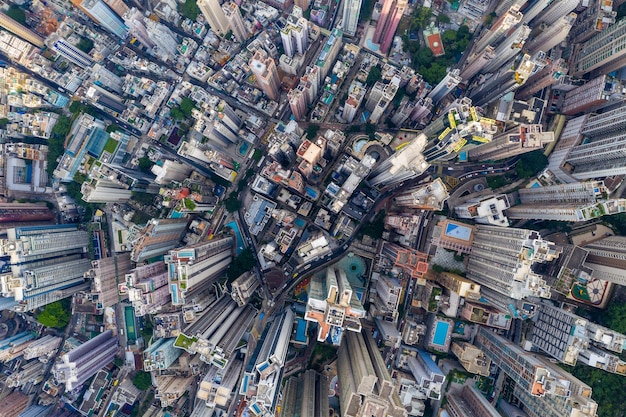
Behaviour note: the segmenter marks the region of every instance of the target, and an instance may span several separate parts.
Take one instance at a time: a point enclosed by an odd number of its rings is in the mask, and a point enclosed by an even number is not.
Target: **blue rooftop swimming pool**
[[[436,325],[435,332],[433,339],[433,344],[440,346],[446,346],[446,337],[449,330],[449,323],[445,322],[438,321]]]
[[[230,228],[234,231],[237,242],[236,245],[236,254],[239,255],[245,248],[244,240],[242,236],[237,222],[233,221],[231,222],[226,224],[225,226]]]
[[[367,267],[363,259],[357,255],[351,254],[347,254],[349,255],[344,257],[335,264],[333,266],[341,270],[345,271],[348,280],[352,286],[363,286],[365,283],[365,275]]]
[[[303,319],[298,318],[297,321],[296,333],[295,337],[295,341],[301,343],[306,343],[307,339],[306,334],[307,322]]]
[[[362,139],[357,141],[353,144],[353,149],[356,153],[360,153],[362,150],[363,146],[368,143],[368,140],[366,139]]]

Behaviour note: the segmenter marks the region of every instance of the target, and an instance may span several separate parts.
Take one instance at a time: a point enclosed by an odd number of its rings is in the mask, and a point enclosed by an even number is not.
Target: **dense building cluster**
[[[363,0],[185,0],[56,0],[3,4],[0,17],[0,415],[8,417],[85,416],[130,417],[188,416],[497,417],[605,417],[590,387],[602,381],[581,381],[560,365],[581,366],[625,377],[626,335],[592,320],[587,312],[607,308],[626,283],[626,197],[625,114],[626,24],[623,0],[452,1]]]

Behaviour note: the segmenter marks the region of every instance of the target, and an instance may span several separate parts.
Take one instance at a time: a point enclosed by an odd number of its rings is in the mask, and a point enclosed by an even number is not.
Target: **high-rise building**
[[[460,84],[463,80],[460,75],[460,71],[457,69],[453,69],[447,73],[445,77],[431,90],[427,97],[431,98],[432,102],[436,104],[443,98],[451,92]]]
[[[529,341],[533,347],[542,351],[561,362],[571,366],[581,363],[613,373],[626,375],[626,363],[617,356],[622,353],[626,340],[626,336],[590,322],[586,319],[554,305],[550,302],[543,302],[538,306],[538,310],[533,319],[533,325]]]
[[[118,343],[117,338],[113,336],[112,331],[108,330],[90,340],[62,355],[58,362],[54,365],[53,372],[55,379],[59,382],[65,384],[67,391],[71,391],[80,386],[95,374],[98,370],[112,362],[118,351]]]
[[[528,3],[522,10],[523,16],[522,23],[526,24],[530,24],[530,23],[535,17],[539,16],[550,3],[550,0],[538,0],[532,3]]]
[[[231,298],[241,307],[247,304],[260,284],[259,276],[253,272],[246,272],[233,281],[231,285]]]
[[[392,322],[397,322],[398,316],[398,307],[402,298],[403,288],[402,283],[396,278],[382,275],[378,277],[375,286],[375,290],[370,293],[371,300],[370,309],[370,313],[372,317],[380,318]]]
[[[477,41],[471,52],[473,55],[480,54],[483,50],[489,46],[494,46],[497,40],[515,26],[522,20],[523,16],[519,11],[519,6],[512,5],[498,14],[500,16],[492,25],[490,29],[485,31]]]
[[[258,344],[245,368],[240,387],[239,394],[244,395],[247,401],[246,411],[256,416],[267,416],[275,414],[283,376],[283,370],[294,321],[294,312],[288,308],[276,315],[263,332],[262,338],[263,342]]]
[[[302,9],[296,6],[287,18],[287,22],[285,26],[281,31],[281,37],[285,55],[292,57],[296,54],[303,55],[306,53],[308,46],[308,39],[309,35],[308,26],[308,21],[303,16]]]
[[[618,7],[617,2],[613,1],[608,2],[599,0],[593,0],[583,4],[587,7],[577,7],[576,10],[578,17],[576,23],[571,30],[570,39],[571,44],[579,44],[586,41],[611,27],[616,21],[617,11],[613,9]]]
[[[7,396],[0,400],[0,408],[4,417],[16,417],[20,416],[23,411],[28,407],[29,400],[29,396],[17,390],[12,392]]]
[[[478,389],[473,386],[469,386],[465,385],[462,389],[460,393],[457,391],[448,393],[446,396],[447,401],[445,408],[448,412],[450,416],[457,417],[500,417],[501,415],[487,399],[482,394]]]
[[[259,50],[257,50],[251,60],[249,64],[252,72],[256,78],[256,84],[272,101],[278,101],[280,97],[280,81],[278,72],[274,60]]]
[[[515,94],[516,99],[523,100],[528,100],[537,92],[557,82],[562,77],[566,76],[568,69],[566,62],[561,58],[560,58],[551,62],[542,69],[530,77],[526,83],[517,90]]]
[[[588,118],[589,129],[585,126],[577,138],[581,143],[572,147],[564,158],[569,175],[579,180],[626,174],[626,153],[624,145],[626,141],[626,136],[621,129],[625,126],[626,106]]]
[[[442,210],[445,202],[449,197],[447,186],[443,182],[440,177],[431,182],[409,188],[394,196],[393,201],[394,205],[405,208],[429,210]]]
[[[120,17],[102,0],[72,0],[73,4],[86,14],[98,24],[116,36],[123,39],[125,38],[128,32],[128,28]]]
[[[578,77],[594,71],[595,74],[606,74],[621,68],[626,64],[626,35],[626,19],[621,19],[611,26],[597,34],[587,41],[579,45],[574,55],[571,68],[571,74]]]
[[[378,22],[373,37],[373,42],[379,44],[381,53],[387,54],[392,44],[396,30],[401,19],[408,4],[408,0],[384,0]]]
[[[10,271],[0,274],[0,280],[3,296],[16,303],[13,307],[16,311],[29,311],[72,295],[76,292],[89,288],[89,284],[85,282],[84,274],[90,269],[91,263],[86,254],[89,242],[89,234],[85,231],[79,230],[76,225],[63,225],[20,227],[7,230],[7,239],[0,240],[0,254],[9,257]]]
[[[338,351],[338,359],[337,364],[338,368],[339,388],[338,396],[340,401],[342,417],[372,416],[377,417],[406,417],[408,414],[395,391],[395,386],[389,374],[383,358],[369,332],[359,333],[348,332]]]
[[[43,337],[36,340],[29,344],[27,348],[22,352],[25,360],[28,360],[37,358],[41,358],[45,356],[50,357],[56,354],[56,351],[63,339],[60,337],[49,335]]]
[[[235,37],[239,42],[244,42],[248,37],[248,31],[243,20],[240,10],[237,4],[233,2],[230,2],[223,5],[222,7],[225,17],[230,29]]]
[[[537,17],[536,22],[540,23],[544,23],[549,26],[553,25],[556,22],[563,17],[568,15],[576,9],[579,3],[579,0],[563,0],[559,1],[554,1]]]
[[[307,370],[302,376],[295,376],[288,379],[283,390],[283,399],[281,411],[279,417],[305,416],[310,417],[324,417],[329,409],[328,396],[326,393],[326,387],[329,382],[327,376],[318,373],[312,370]]]
[[[166,369],[172,365],[184,351],[174,346],[175,338],[166,339],[162,338],[157,340],[144,350],[143,355],[143,368],[146,372]]]
[[[333,345],[340,345],[345,329],[354,332],[361,332],[361,326],[360,319],[365,317],[366,312],[357,297],[348,281],[345,271],[331,267],[326,269],[325,278],[317,277],[312,277],[310,282],[309,295],[304,316],[306,320],[318,323],[318,341],[323,342],[330,338]]]
[[[467,60],[467,64],[463,67],[459,74],[459,75],[464,82],[467,82],[478,73],[494,59],[496,55],[493,47],[488,44],[485,48],[477,52],[477,54],[473,55],[472,58]]]
[[[501,226],[507,227],[509,224],[508,220],[503,211],[509,208],[510,204],[505,194],[488,196],[471,198],[464,202],[455,206],[455,213],[459,218],[472,219],[477,223]]]
[[[138,228],[127,240],[132,244],[131,259],[134,262],[139,263],[154,257],[162,255],[179,244],[187,229],[188,220],[184,218],[179,219],[151,219],[143,229]]]
[[[356,36],[357,29],[360,13],[361,8],[362,0],[348,0],[343,3],[343,10],[342,27],[345,34],[349,36]]]
[[[600,216],[614,214],[621,212],[621,208],[626,208],[626,199],[607,199],[607,190],[601,181],[591,181],[589,182],[564,184],[520,189],[519,194],[521,204],[507,209],[507,216],[513,219],[536,219],[566,221],[574,222],[591,220]]]
[[[615,82],[609,77],[605,75],[601,75],[572,90],[567,92],[563,101],[561,112],[566,115],[575,115],[581,113],[588,113],[593,110],[598,110],[611,104],[620,102],[624,100],[624,95],[621,91],[620,84]],[[615,91],[615,86],[618,86],[618,91]]]
[[[237,386],[237,382],[243,368],[243,362],[240,360],[235,360],[230,363],[228,367],[224,369],[214,366],[210,367],[208,371],[200,383],[196,394],[196,398],[203,401],[195,407],[199,407],[205,410],[216,406],[224,408],[229,407],[231,400],[231,395]],[[196,415],[194,410],[192,417]]]
[[[557,366],[530,352],[526,352],[516,345],[488,329],[481,326],[475,340],[476,346],[482,349],[486,356],[510,378],[516,383],[514,394],[520,401],[527,413],[532,417],[592,417],[596,415],[598,405],[591,397],[592,391],[590,387]]]
[[[361,105],[366,93],[366,87],[361,83],[356,80],[353,80],[348,90],[348,97],[344,104],[344,108],[342,116],[345,121],[351,124],[357,114],[358,109]]]
[[[200,0],[196,3],[198,7],[207,21],[213,32],[220,36],[226,35],[230,28],[229,22],[220,4],[219,0]]]
[[[343,44],[343,30],[336,28],[334,28],[328,37],[319,55],[315,61],[314,66],[319,68],[319,71],[317,79],[318,83],[317,86],[321,86],[322,82],[324,81],[330,70],[335,64],[335,62]]]
[[[134,269],[125,274],[125,284],[129,300],[132,304],[136,317],[142,317],[148,314],[155,314],[159,312],[163,306],[171,301],[171,297],[168,285],[168,276],[165,263],[160,261],[141,266]]]
[[[501,160],[507,158],[536,150],[542,149],[549,143],[554,142],[554,132],[544,132],[542,124],[531,125],[521,124],[495,137],[488,143],[481,144],[468,150],[468,158],[473,161]]]
[[[19,23],[4,13],[0,12],[0,27],[5,29],[27,41],[39,48],[44,48],[44,40],[38,35],[34,32]]]
[[[571,13],[568,15],[563,16],[554,23],[542,23],[538,28],[541,32],[525,43],[526,50],[533,54],[542,51],[547,52],[564,41],[567,37],[576,19],[576,13]]]
[[[483,73],[498,71],[503,65],[507,64],[521,52],[527,39],[531,32],[531,28],[526,25],[519,25],[496,46],[494,50],[496,55],[483,69]]]
[[[198,243],[178,249],[172,250],[163,258],[167,266],[169,285],[173,305],[184,305],[187,293],[205,289],[214,283],[226,269],[231,261],[234,242],[234,237],[225,237]]]
[[[81,311],[96,314],[103,314],[106,308],[111,307],[119,302],[121,298],[118,291],[118,283],[124,282],[124,276],[131,268],[130,253],[121,253],[116,256],[91,261],[91,269],[87,272],[85,276],[91,279],[91,290],[81,293],[83,302]],[[77,304],[81,301],[77,300]]]
[[[584,265],[592,269],[592,277],[598,279],[615,283],[621,285],[626,285],[626,237],[622,236],[609,236],[585,245],[584,248],[588,253]]]
[[[499,68],[488,80],[481,84],[475,86],[470,95],[473,101],[478,105],[484,106],[519,88],[533,75],[545,67],[548,63],[545,54],[541,51],[532,56],[527,54],[521,54],[509,61],[497,62],[503,55],[499,55],[500,51],[496,50],[496,57],[483,71],[494,71]],[[513,48],[501,53],[505,54],[513,52],[514,56],[516,53]],[[490,65],[494,65],[493,69]]]
[[[199,354],[201,361],[212,364],[225,370],[234,353],[237,346],[252,322],[258,311],[250,305],[240,306],[228,296],[222,296],[205,309],[176,339],[175,346],[192,354]]]
[[[420,134],[408,144],[375,167],[372,171],[368,179],[368,183],[373,186],[381,188],[389,186],[421,175],[430,165],[424,158],[423,151],[428,141],[426,135]]]
[[[378,82],[374,85],[366,103],[366,107],[371,111],[369,122],[373,124],[376,124],[390,105],[398,90],[400,78],[394,77],[389,84],[385,84]]]
[[[87,54],[76,47],[64,39],[60,38],[54,42],[52,49],[71,62],[78,66],[82,68],[88,68],[92,66],[94,62],[92,58]]]
[[[553,243],[542,239],[538,233],[530,230],[492,226],[478,225],[476,231],[467,269],[467,277],[481,285],[481,290],[486,287],[505,297],[520,300],[530,296],[548,298],[551,294],[550,287],[542,275],[534,271],[537,265],[551,262],[558,258],[562,250]]]
[[[461,364],[468,372],[484,376],[489,376],[490,372],[491,360],[485,356],[485,354],[473,345],[468,342],[462,341],[452,342],[451,351],[457,358]]]
[[[297,87],[293,89],[288,92],[287,96],[291,110],[295,120],[305,120],[308,110],[307,95],[305,91],[305,87],[301,82]]]

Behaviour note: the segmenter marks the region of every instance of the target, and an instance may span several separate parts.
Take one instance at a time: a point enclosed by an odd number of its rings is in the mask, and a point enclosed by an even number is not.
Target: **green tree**
[[[372,15],[372,13],[376,3],[376,0],[363,0],[359,17],[359,23],[365,22],[370,20]]]
[[[51,177],[58,164],[57,159],[63,154],[64,150],[65,139],[71,128],[71,119],[64,115],[60,115],[52,130],[51,135],[48,141],[47,170],[48,176]]]
[[[148,157],[148,156],[145,155],[139,159],[138,162],[138,169],[141,171],[145,173],[150,173],[151,169],[154,164]]]
[[[242,274],[253,269],[256,264],[253,252],[250,248],[246,248],[237,256],[236,256],[230,264],[226,272],[229,284],[230,283]]]
[[[412,16],[411,21],[409,26],[411,31],[417,29],[423,29],[432,15],[432,9],[425,7],[419,7],[414,10]]]
[[[14,4],[11,4],[11,5],[6,13],[8,16],[17,22],[23,25],[26,25],[26,16],[24,10]]]
[[[376,82],[380,80],[382,72],[380,67],[381,66],[377,65],[371,68],[366,79],[366,84],[367,86],[371,86],[375,84]]]
[[[180,110],[185,117],[190,117],[195,106],[196,105],[195,101],[188,97],[186,97],[182,99],[180,106]]]
[[[457,31],[451,30],[446,30],[441,34],[442,41],[447,42],[455,42],[457,39]]]
[[[306,132],[308,140],[309,139],[314,139],[317,135],[318,132],[320,128],[321,127],[317,124],[310,123],[307,128]]]
[[[107,126],[105,130],[107,133],[111,133],[115,132],[119,130],[121,130],[120,126],[119,126],[115,124],[111,124]]]
[[[384,221],[386,213],[383,209],[377,213],[372,221],[366,223],[362,226],[357,234],[357,237],[362,237],[366,235],[374,239],[380,239],[384,231]]]
[[[170,109],[170,116],[175,120],[180,121],[184,119],[184,115],[181,110],[179,106],[175,106]]]
[[[617,234],[622,236],[626,236],[626,213],[621,213],[609,216],[606,216],[604,219],[608,224],[612,226],[614,230]]]
[[[133,385],[142,391],[148,390],[151,386],[152,384],[151,377],[150,373],[140,371],[135,374],[132,380]]]
[[[542,150],[536,150],[531,152],[523,154],[519,160],[516,165],[516,172],[519,178],[529,178],[534,176],[546,167],[548,163],[548,158],[544,154]]]
[[[433,62],[430,67],[427,67],[420,71],[420,72],[424,78],[429,84],[434,85],[438,84],[445,76],[447,72],[446,67],[442,65],[437,62]]]
[[[9,122],[9,119],[7,118],[0,118],[0,128],[5,129]]]
[[[427,47],[423,47],[418,49],[416,53],[413,57],[413,62],[417,64],[420,67],[428,65],[432,63],[434,57],[432,51]]]
[[[233,212],[237,211],[241,208],[242,204],[240,200],[239,201],[238,193],[234,192],[232,192],[227,199],[224,200],[224,205],[227,211],[232,213]]]
[[[64,299],[46,305],[43,309],[37,316],[37,321],[41,324],[47,327],[60,329],[65,328],[68,324],[71,316],[70,305],[70,299]]]
[[[186,1],[182,4],[179,3],[179,10],[182,15],[190,20],[195,21],[197,17],[200,13],[200,9],[198,8],[196,0],[184,0]]]
[[[142,192],[137,192],[133,191],[131,194],[131,199],[141,204],[147,205],[151,205],[154,201],[155,199],[155,195],[153,194]]]
[[[446,15],[441,13],[436,17],[437,22],[447,24],[451,22],[450,18]]]
[[[94,45],[93,41],[87,38],[81,37],[81,38],[78,44],[77,43],[77,48],[86,53],[88,53],[93,49]]]
[[[374,140],[375,139],[376,127],[374,124],[370,123],[366,123],[365,126],[365,132],[368,136],[370,140]]]

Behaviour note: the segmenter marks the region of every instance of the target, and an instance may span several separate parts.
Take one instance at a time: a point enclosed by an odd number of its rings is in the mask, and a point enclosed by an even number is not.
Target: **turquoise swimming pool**
[[[449,323],[440,321],[438,321],[436,325],[435,331],[433,339],[433,344],[440,346],[446,346],[446,337],[448,333],[449,329]]]

